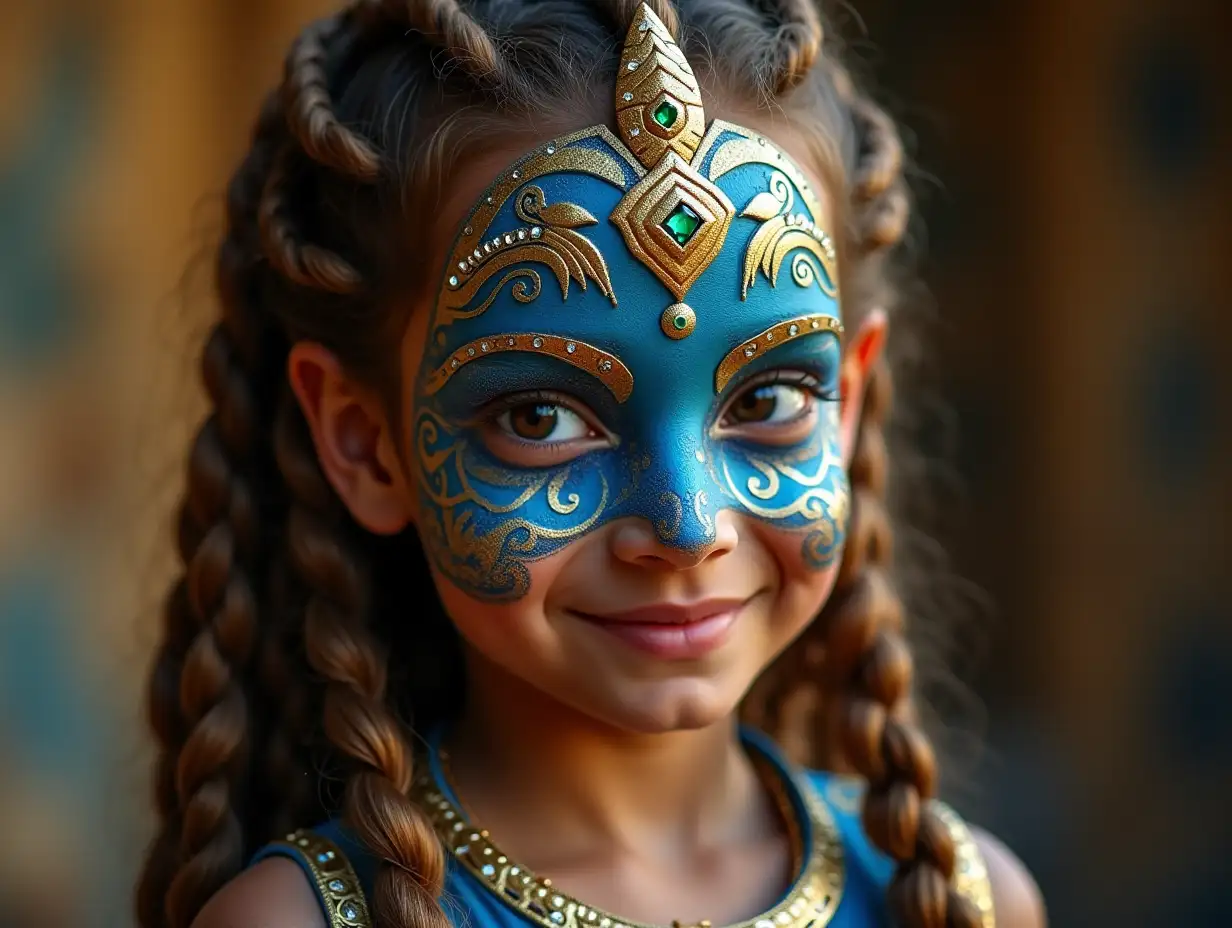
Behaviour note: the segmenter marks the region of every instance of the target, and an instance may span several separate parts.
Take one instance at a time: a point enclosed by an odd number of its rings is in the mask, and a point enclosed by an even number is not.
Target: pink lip
[[[663,604],[599,616],[583,613],[575,613],[583,619],[640,651],[668,660],[686,660],[699,659],[725,643],[747,599],[712,599],[690,604]]]

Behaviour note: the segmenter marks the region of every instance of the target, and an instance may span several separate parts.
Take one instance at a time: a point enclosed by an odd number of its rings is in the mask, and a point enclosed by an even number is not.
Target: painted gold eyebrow
[[[545,355],[556,358],[592,375],[608,389],[619,403],[624,403],[632,393],[633,377],[627,366],[614,355],[587,343],[562,336],[537,333],[508,333],[493,335],[473,340],[453,352],[451,357],[429,375],[425,385],[425,395],[430,396],[436,393],[464,366],[480,358],[499,353],[518,352]]]
[[[829,331],[841,336],[844,330],[841,321],[830,314],[811,314],[783,321],[757,334],[743,342],[726,355],[717,368],[715,379],[715,392],[720,393],[740,370],[772,348],[801,337],[824,331]]]

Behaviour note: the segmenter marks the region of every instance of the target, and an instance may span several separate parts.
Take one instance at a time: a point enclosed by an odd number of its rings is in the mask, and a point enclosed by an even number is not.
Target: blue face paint
[[[714,540],[716,513],[728,507],[799,533],[804,563],[817,569],[833,562],[846,530],[848,489],[838,447],[839,309],[833,247],[820,228],[819,208],[802,174],[773,144],[748,130],[718,122],[684,146],[682,133],[648,152],[638,127],[658,114],[677,112],[689,128],[700,118],[700,97],[663,110],[662,76],[652,73],[644,84],[617,94],[645,105],[619,105],[623,142],[605,128],[586,130],[543,146],[504,172],[466,221],[445,274],[414,396],[415,460],[422,492],[419,531],[438,568],[462,589],[482,598],[516,598],[528,590],[528,563],[551,554],[614,519],[634,517],[649,521],[663,544],[696,551]],[[548,392],[580,399],[614,439],[561,465],[533,468],[513,466],[488,450],[479,416],[502,397]],[[812,432],[790,447],[768,445],[719,425],[730,401],[777,371],[791,371],[824,396]]]

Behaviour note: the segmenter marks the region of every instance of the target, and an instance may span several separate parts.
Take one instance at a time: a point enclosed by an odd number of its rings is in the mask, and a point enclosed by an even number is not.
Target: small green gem
[[[678,116],[678,111],[676,106],[669,101],[665,100],[654,110],[653,117],[658,124],[664,128],[669,128],[675,123]]]
[[[676,206],[663,223],[663,227],[670,233],[679,245],[684,246],[691,240],[701,224],[701,218],[683,202]]]
[[[688,326],[688,319],[683,315],[678,315],[674,318],[673,323],[674,327],[678,330],[682,330]]]

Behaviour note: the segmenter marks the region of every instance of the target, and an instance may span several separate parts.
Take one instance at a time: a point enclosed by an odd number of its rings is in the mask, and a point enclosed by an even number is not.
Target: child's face
[[[631,253],[611,215],[638,177],[616,157],[594,165],[591,174],[537,172],[533,160],[513,169],[504,151],[472,169],[477,183],[457,185],[449,219],[465,229],[450,262],[435,313],[417,313],[403,343],[403,382],[413,386],[401,451],[409,473],[414,521],[430,557],[442,600],[465,640],[486,661],[575,709],[626,730],[659,731],[710,724],[731,711],[763,668],[812,621],[832,588],[850,511],[839,386],[860,388],[842,362],[834,272],[796,242],[795,253],[754,255],[755,237],[775,212],[803,214],[829,229],[828,210],[811,198],[822,188],[770,159],[730,170],[722,187],[735,209],[724,247],[685,294],[684,308],[658,275]],[[538,151],[557,160],[579,145],[591,159],[603,140],[591,139]],[[466,213],[492,175],[500,178],[486,212]],[[519,258],[482,274],[502,249],[521,249]],[[685,211],[683,235],[700,210]],[[479,253],[480,272],[464,262]]]

